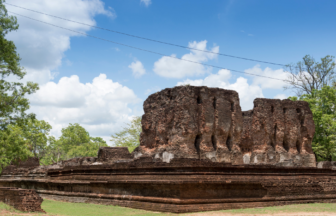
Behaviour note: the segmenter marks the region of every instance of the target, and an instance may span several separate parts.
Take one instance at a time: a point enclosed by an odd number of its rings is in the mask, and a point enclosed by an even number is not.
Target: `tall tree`
[[[24,138],[24,133],[22,129],[22,128],[17,125],[16,125],[11,124],[7,126],[6,130],[2,131],[0,131],[0,174],[2,170],[2,169],[12,162],[12,161],[25,160],[30,154],[26,144],[26,140]]]
[[[128,147],[129,151],[132,152],[135,148],[139,146],[140,142],[139,140],[140,136],[141,131],[142,133],[141,117],[134,117],[131,122],[127,124],[127,127],[124,127],[122,131],[113,135],[111,141],[113,141],[116,147]]]
[[[97,157],[98,151],[100,147],[106,147],[108,146],[106,142],[102,138],[98,137],[94,137],[96,138],[91,138],[90,142],[82,144],[71,149],[68,154],[70,158],[79,157]]]
[[[329,161],[333,161],[336,157],[336,89],[329,86],[325,86],[320,90],[313,89],[311,94],[305,94],[300,97],[299,100],[307,101],[311,110],[312,110],[314,123],[315,123],[315,133],[312,144],[313,149],[316,156],[318,160]],[[294,97],[290,97],[291,100],[297,100],[298,98]]]
[[[28,145],[29,150],[33,153],[34,157],[36,157],[40,159],[44,156],[46,150],[48,139],[48,137],[51,127],[52,129],[51,125],[43,120],[40,121],[36,119],[31,120],[31,118],[23,128],[24,132],[24,136]]]
[[[85,143],[89,143],[90,141],[90,136],[88,132],[81,126],[77,123],[73,124],[70,123],[68,127],[62,129],[62,134],[59,140],[61,143],[65,152],[67,153],[73,148],[81,145]]]
[[[16,47],[14,43],[6,39],[5,37],[9,32],[17,30],[19,26],[16,17],[8,15],[7,11],[4,5],[4,0],[0,0],[0,77],[0,153],[0,167],[4,166],[14,159],[20,157],[22,159],[27,156],[26,145],[22,144],[22,130],[20,133],[20,127],[25,124],[28,120],[35,118],[34,114],[27,115],[25,112],[29,109],[29,102],[25,95],[34,93],[38,88],[38,84],[30,82],[24,84],[18,80],[24,77],[26,73],[20,65],[20,57],[16,51]],[[5,79],[9,76],[18,78],[17,82],[10,82]]]
[[[25,95],[34,93],[38,88],[38,84],[28,81],[26,85],[21,82],[9,82],[5,80],[9,76],[13,76],[22,79],[26,73],[20,65],[19,63],[20,59],[19,55],[16,51],[16,47],[14,43],[6,39],[5,37],[9,32],[17,30],[19,26],[17,23],[17,19],[13,16],[9,16],[5,7],[3,4],[4,0],[0,0],[0,72],[1,76],[0,83],[0,128],[5,129],[8,124],[14,123],[21,124],[30,117],[34,117],[33,114],[27,116],[25,112],[29,107],[29,102]]]
[[[314,58],[307,54],[303,59],[304,60],[295,64],[291,64],[286,67],[286,69],[289,73],[286,80],[287,86],[285,86],[285,89],[293,89],[298,96],[305,94],[312,94],[314,89],[318,90],[322,89],[323,86],[328,85],[332,85],[335,80],[335,72],[336,74],[335,67],[336,65],[334,60],[334,56],[327,55],[325,58],[321,58],[321,62],[317,62]]]
[[[60,162],[62,160],[68,159],[68,157],[63,148],[59,140],[57,140],[54,136],[50,136],[48,139],[48,144],[45,150],[44,156],[43,157],[40,161],[41,164],[45,165],[49,165],[51,164]]]

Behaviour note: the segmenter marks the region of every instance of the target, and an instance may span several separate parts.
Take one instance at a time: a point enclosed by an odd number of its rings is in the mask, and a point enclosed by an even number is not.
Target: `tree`
[[[131,122],[127,124],[127,127],[124,127],[122,131],[113,135],[111,141],[113,141],[116,147],[128,147],[129,151],[132,152],[135,148],[139,146],[140,142],[139,140],[142,129],[141,121],[141,117],[134,117]]]
[[[26,142],[24,138],[24,134],[22,128],[16,125],[15,125],[10,124],[4,131],[1,131],[0,136],[0,174],[2,170],[2,169],[13,161],[24,160],[26,160],[30,154],[28,149],[26,146]]]
[[[96,157],[100,147],[104,147],[108,146],[102,138],[98,137],[90,137],[89,133],[81,126],[77,123],[71,124],[67,127],[62,129],[62,135],[58,140],[51,136],[48,140],[49,145],[46,148],[44,156],[41,161],[45,165],[56,163],[60,162],[61,160],[65,160],[76,157]]]
[[[75,147],[70,150],[68,154],[71,158],[78,157],[96,157],[98,153],[99,148],[102,147],[107,147],[106,141],[99,137],[95,137],[97,138],[91,138],[90,142],[89,143],[85,143],[81,145]]]
[[[29,120],[35,118],[34,114],[27,115],[25,112],[29,109],[29,102],[25,95],[34,93],[38,89],[38,85],[29,81],[26,85],[21,82],[12,82],[6,81],[7,76],[15,77],[19,79],[22,79],[26,73],[19,64],[20,58],[16,51],[16,47],[14,43],[6,39],[5,37],[9,32],[17,30],[19,26],[16,17],[8,15],[7,11],[4,5],[4,0],[0,0],[0,72],[1,76],[0,81],[0,145],[0,167],[6,166],[13,160],[18,157],[24,158],[27,157],[27,146],[22,143],[22,130],[19,128]]]
[[[46,149],[48,140],[48,136],[51,128],[52,128],[49,123],[48,123],[43,120],[40,121],[36,119],[30,120],[32,119],[28,120],[26,125],[24,125],[24,136],[28,145],[29,150],[33,153],[34,157],[36,157],[40,159],[44,156]]]
[[[63,148],[63,150],[67,153],[73,148],[81,145],[82,144],[91,142],[90,141],[90,137],[88,132],[81,126],[77,123],[73,124],[70,123],[68,127],[62,129],[62,134],[59,140]]]
[[[334,61],[334,56],[327,55],[325,58],[321,58],[321,62],[317,62],[314,58],[307,54],[303,59],[304,60],[294,64],[290,64],[285,68],[290,72],[286,80],[287,86],[285,86],[285,89],[293,89],[298,96],[305,94],[312,94],[314,89],[318,90],[322,89],[323,86],[328,85],[332,85],[335,80],[335,67],[336,65]]]
[[[336,89],[329,86],[325,86],[320,90],[314,89],[311,94],[306,94],[302,95],[299,99],[308,102],[313,114],[313,118],[315,125],[315,133],[312,144],[313,149],[316,156],[318,160],[331,161],[336,157]],[[293,100],[297,100],[299,98],[293,97],[289,98]]]

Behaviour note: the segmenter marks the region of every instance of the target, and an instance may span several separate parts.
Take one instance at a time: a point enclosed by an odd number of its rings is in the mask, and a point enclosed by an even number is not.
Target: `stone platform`
[[[132,162],[122,163],[116,163],[112,165],[80,166],[66,167],[59,169],[49,170],[43,178],[31,174],[26,176],[16,177],[12,175],[0,179],[0,187],[18,187],[28,189],[33,189],[44,198],[72,202],[81,202],[116,205],[147,210],[179,213],[240,208],[260,207],[292,204],[322,202],[336,202],[336,171],[329,169],[282,167],[277,167],[270,165],[236,165],[191,159],[173,159],[170,163],[160,162],[152,162],[150,158],[141,158]]]
[[[33,159],[26,165],[22,162],[18,167],[14,164],[4,169],[0,178],[0,187],[17,187],[27,189],[35,189],[42,197],[71,202],[85,202],[118,205],[149,210],[178,213],[228,209],[257,207],[316,202],[336,202],[336,171],[327,163],[316,166],[316,159],[312,149],[312,142],[315,130],[312,114],[307,102],[258,98],[254,100],[254,108],[249,111],[241,111],[238,94],[236,91],[208,87],[180,86],[158,92],[149,96],[144,103],[144,114],[142,118],[142,132],[140,136],[140,146],[131,153],[124,147],[106,147],[99,149],[97,157],[75,158],[45,167],[36,165]]]

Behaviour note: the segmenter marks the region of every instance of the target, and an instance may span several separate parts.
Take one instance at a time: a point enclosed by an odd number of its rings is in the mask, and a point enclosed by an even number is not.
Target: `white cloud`
[[[154,63],[154,72],[159,75],[164,77],[173,78],[181,78],[185,77],[190,76],[202,75],[210,69],[202,65],[176,59],[168,57],[163,57]],[[198,62],[206,62],[217,57],[217,54],[209,53],[204,52],[200,51],[191,50],[191,52],[182,56],[182,59]],[[189,48],[193,48],[201,50],[206,50],[207,42],[206,40],[198,42],[194,41],[189,43]],[[210,51],[217,53],[219,52],[219,46],[214,46]],[[176,57],[176,55],[172,53],[171,57]]]
[[[280,100],[286,99],[289,97],[284,94],[278,94],[273,98],[276,99],[282,99]]]
[[[154,87],[150,88],[145,91],[145,95],[149,95],[155,92],[157,92],[163,89],[157,86]]]
[[[147,7],[152,3],[151,0],[141,0],[140,2],[144,4],[145,4],[146,8]]]
[[[132,110],[129,105],[139,102],[139,100],[132,90],[122,85],[107,78],[105,74],[101,74],[97,77],[95,77],[91,83],[81,83],[78,76],[74,75],[70,77],[64,77],[60,79],[58,83],[50,82],[40,86],[40,90],[36,93],[30,96],[31,106],[30,112],[36,113],[38,119],[42,119],[47,121],[53,126],[52,134],[56,136],[60,136],[62,127],[67,127],[69,123],[78,123],[88,130],[91,136],[100,136],[107,139],[112,134],[119,131],[124,123],[129,121],[132,116]]]
[[[252,68],[245,70],[245,72],[259,75],[276,78],[277,79],[286,79],[288,75],[287,74],[283,69],[274,70],[270,68],[266,67],[263,71],[260,67],[260,65],[257,65]],[[285,86],[285,82],[280,80],[271,79],[263,77],[253,76],[253,84],[255,85],[259,85],[264,89],[268,88],[273,89],[280,89],[284,87]]]
[[[217,87],[221,88],[234,90],[238,92],[240,100],[240,104],[243,110],[248,110],[253,108],[253,100],[256,98],[263,98],[262,89],[257,85],[249,85],[246,78],[240,77],[238,78],[235,83],[230,84],[229,80],[231,77],[231,71],[223,69],[216,74],[211,74],[204,79],[192,80],[188,79],[182,82],[178,82],[177,85],[182,85],[189,84],[195,86],[200,86]]]
[[[132,69],[133,73],[133,77],[134,75],[137,79],[138,78],[145,74],[146,72],[146,71],[143,65],[140,61],[136,60],[137,61],[132,62],[128,67]]]
[[[62,59],[64,56],[64,52],[70,49],[70,38],[74,36],[80,36],[79,34],[61,29],[31,20],[23,17],[17,16],[20,27],[18,31],[9,33],[7,37],[9,40],[13,40],[22,59],[21,64],[27,71],[27,76],[22,81],[34,81],[42,84],[53,78],[52,71],[62,64]],[[116,15],[112,8],[109,10],[104,9],[104,3],[100,0],[70,0],[72,1],[64,0],[51,1],[41,0],[8,0],[7,3],[17,5],[38,11],[42,11],[45,13],[59,16],[64,18],[89,24],[90,25],[95,25],[94,15],[101,14],[115,19]],[[91,27],[61,20],[44,15],[23,10],[6,4],[8,10],[36,19],[78,31],[87,32]],[[40,76],[45,77],[45,79],[40,79]]]

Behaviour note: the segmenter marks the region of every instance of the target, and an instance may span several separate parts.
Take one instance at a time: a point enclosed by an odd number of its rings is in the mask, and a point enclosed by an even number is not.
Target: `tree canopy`
[[[289,72],[288,76],[286,80],[287,86],[285,86],[285,89],[291,89],[299,96],[306,94],[312,94],[313,90],[320,90],[324,86],[331,86],[335,81],[335,72],[336,74],[335,68],[336,64],[334,60],[335,57],[328,55],[323,58],[321,58],[321,62],[317,62],[312,56],[306,55],[303,60],[295,64],[289,64],[286,68]]]
[[[0,76],[1,74],[0,81],[0,168],[6,165],[16,158],[25,158],[29,152],[23,140],[24,135],[21,127],[26,124],[29,119],[34,119],[36,115],[32,114],[27,115],[26,112],[29,108],[29,101],[25,96],[33,93],[38,89],[38,85],[32,82],[28,82],[25,84],[19,81],[24,77],[26,73],[20,65],[20,56],[16,51],[16,47],[14,43],[6,39],[5,37],[9,32],[17,30],[19,27],[16,17],[12,16],[9,16],[4,4],[4,0],[0,0]],[[10,82],[6,80],[9,76],[18,78],[18,82]]]
[[[134,117],[131,122],[127,124],[127,127],[124,127],[122,131],[113,135],[111,141],[113,141],[116,147],[128,147],[129,151],[132,152],[135,148],[139,146],[140,142],[139,140],[142,129],[141,121],[141,117]]]
[[[50,164],[59,162],[59,161],[77,157],[96,157],[100,147],[104,147],[108,146],[106,142],[102,138],[98,137],[90,137],[89,132],[84,128],[77,123],[71,124],[67,127],[62,129],[62,134],[59,139],[52,137],[48,139],[49,144],[46,148],[45,154],[42,160],[42,164]]]

